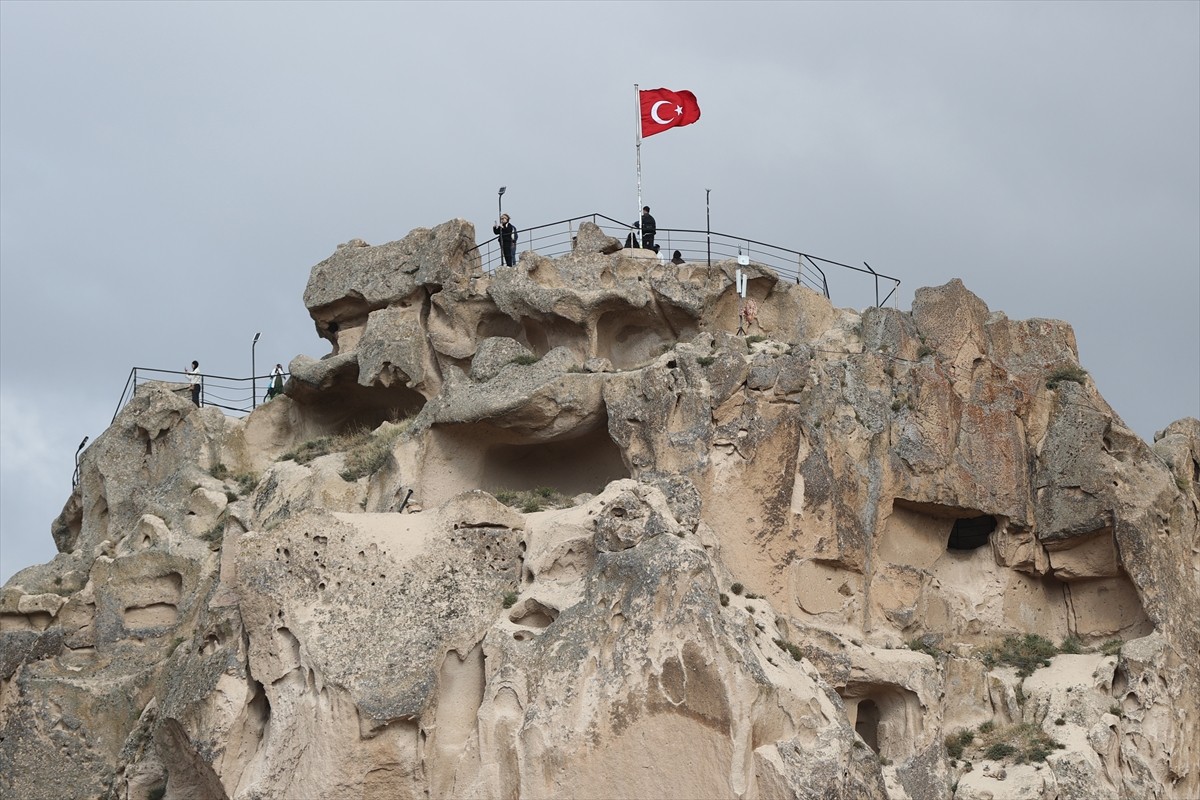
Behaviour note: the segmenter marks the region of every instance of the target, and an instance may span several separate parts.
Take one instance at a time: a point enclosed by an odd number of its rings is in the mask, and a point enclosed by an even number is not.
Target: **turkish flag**
[[[692,124],[700,118],[700,110],[694,94],[689,91],[676,92],[662,88],[639,91],[642,137],[648,137],[672,128]]]

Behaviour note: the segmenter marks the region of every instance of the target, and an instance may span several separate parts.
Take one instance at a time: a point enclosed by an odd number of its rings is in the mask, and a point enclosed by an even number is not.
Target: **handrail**
[[[696,262],[709,260],[713,251],[719,256],[735,257],[739,255],[756,256],[755,263],[831,298],[829,279],[825,267],[835,267],[871,276],[874,281],[875,306],[880,306],[892,297],[901,282],[898,278],[878,272],[864,261],[864,268],[805,253],[794,249],[717,231],[675,228],[659,228],[656,233],[658,244],[668,252],[678,249]],[[624,236],[641,234],[630,224],[596,212],[518,230],[524,236],[525,252],[537,252],[552,257],[572,252],[578,223],[588,220],[619,240]],[[479,241],[468,253],[475,251],[485,272],[491,274],[502,265],[497,235]],[[880,299],[880,278],[893,284],[886,296]],[[701,243],[705,245],[704,249],[688,246]],[[703,236],[703,239],[693,239],[688,236]],[[552,229],[559,229],[552,233],[541,233]]]
[[[256,381],[265,378],[269,389],[274,374],[261,375],[244,378],[200,373],[202,405],[216,407],[236,415],[250,414],[256,404]],[[186,389],[190,384],[191,372],[138,367],[133,367],[130,373],[113,416],[113,422],[121,410],[136,393],[138,387],[148,382],[179,383]],[[183,380],[175,381],[149,376],[182,376]],[[285,380],[291,373],[283,373]]]

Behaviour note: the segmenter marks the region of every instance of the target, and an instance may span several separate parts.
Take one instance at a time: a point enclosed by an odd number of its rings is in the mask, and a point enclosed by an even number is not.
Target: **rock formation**
[[[472,226],[458,219],[380,247],[353,240],[313,268],[304,300],[329,355],[292,361],[286,393],[239,420],[193,406],[166,385],[146,384],[82,456],[80,482],[51,528],[60,555],[14,576],[0,593],[0,792],[4,797],[235,800],[481,798],[1187,798],[1199,796],[1200,420],[1179,420],[1146,444],[1123,424],[1081,370],[1071,327],[1052,320],[1011,321],[955,282],[917,291],[911,313],[875,307],[858,314],[754,265],[747,269],[759,314],[740,337],[733,262],[662,266],[583,224],[573,253],[554,260],[525,252],[516,267],[481,273]]]

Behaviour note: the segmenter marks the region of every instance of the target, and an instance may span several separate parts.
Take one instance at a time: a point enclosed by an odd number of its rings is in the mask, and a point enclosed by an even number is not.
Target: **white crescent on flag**
[[[673,103],[669,101],[661,100],[654,103],[651,109],[651,116],[653,120],[659,124],[668,124],[673,120],[669,119],[663,119],[658,114],[658,107],[665,105],[672,105]]]

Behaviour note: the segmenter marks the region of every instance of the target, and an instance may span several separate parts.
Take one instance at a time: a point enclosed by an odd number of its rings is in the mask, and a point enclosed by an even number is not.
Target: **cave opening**
[[[377,387],[367,387],[356,384],[338,386],[337,392],[327,392],[317,397],[316,401],[304,407],[305,421],[312,426],[312,432],[324,435],[341,435],[358,431],[372,431],[386,421],[398,421],[415,416],[425,406],[426,398],[416,390],[403,386]]]
[[[947,550],[958,551],[973,551],[987,544],[991,535],[997,527],[997,521],[995,517],[990,515],[983,515],[975,517],[956,519],[947,542]]]
[[[425,505],[437,505],[464,491],[479,489],[494,493],[501,490],[526,491],[549,487],[568,497],[584,493],[598,494],[613,480],[631,477],[620,449],[608,435],[606,414],[590,429],[564,438],[542,440],[485,423],[477,423],[433,428],[424,473],[437,478],[422,487]]]
[[[858,702],[855,726],[855,731],[875,753],[879,754],[878,730],[880,718],[879,706],[870,698]]]

